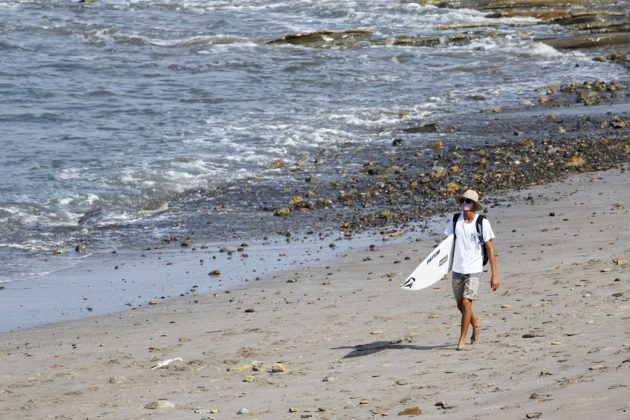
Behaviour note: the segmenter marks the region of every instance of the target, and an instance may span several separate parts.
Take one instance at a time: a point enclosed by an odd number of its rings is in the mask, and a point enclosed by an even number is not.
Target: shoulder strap
[[[482,215],[478,215],[476,222],[476,230],[481,243],[483,245],[485,241],[483,239],[483,229],[482,225],[485,218],[486,217]]]
[[[455,231],[457,221],[458,221],[460,214],[459,212],[453,215],[452,224],[453,222],[453,231],[454,239],[456,239],[457,238],[456,233],[456,229]]]

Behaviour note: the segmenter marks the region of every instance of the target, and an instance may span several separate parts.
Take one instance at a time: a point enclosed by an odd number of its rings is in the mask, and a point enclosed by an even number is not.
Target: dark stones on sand
[[[279,160],[275,160],[268,165],[269,169],[281,169],[285,167],[286,165],[285,161],[284,161],[280,159]]]
[[[289,206],[298,207],[304,207],[305,205],[305,203],[304,198],[298,195],[295,195],[289,199],[288,204]]]
[[[287,217],[291,215],[291,210],[288,208],[284,207],[275,210],[274,213],[275,216],[283,217]]]
[[[423,124],[416,126],[403,129],[404,132],[409,133],[434,133],[438,132],[437,124],[433,123],[426,123],[428,124]]]
[[[579,92],[577,96],[577,102],[580,102],[587,106],[591,106],[598,105],[600,102],[599,96],[598,92],[594,91],[591,91],[587,92]]]

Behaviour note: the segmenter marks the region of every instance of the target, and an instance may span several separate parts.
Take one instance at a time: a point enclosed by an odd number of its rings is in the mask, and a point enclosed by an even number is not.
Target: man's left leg
[[[464,292],[461,301],[458,301],[458,307],[462,315],[459,340],[458,349],[464,349],[466,341],[467,332],[470,325],[473,325],[473,333],[471,337],[471,343],[473,344],[477,341],[479,330],[479,321],[475,316],[473,310],[473,301],[477,298],[477,294],[481,273],[468,274],[465,283]]]
[[[460,327],[460,335],[458,344],[457,349],[461,350],[465,349],[467,332],[473,318],[474,318],[472,306],[472,300],[465,298],[458,300],[458,307],[462,315]],[[475,317],[475,322],[473,325],[473,330],[476,323],[478,328],[478,322]]]

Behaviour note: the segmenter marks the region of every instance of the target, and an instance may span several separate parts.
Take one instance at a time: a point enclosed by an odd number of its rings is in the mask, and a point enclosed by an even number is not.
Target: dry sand
[[[490,208],[488,215],[495,229],[501,287],[493,293],[486,273],[475,311],[482,324],[479,343],[464,352],[455,351],[459,319],[447,280],[421,292],[400,291],[402,279],[431,248],[433,241],[388,245],[350,255],[323,266],[284,273],[229,293],[191,297],[117,314],[52,325],[0,335],[0,418],[223,419],[253,418],[266,419],[365,419],[395,416],[407,408],[420,407],[422,418],[459,419],[591,418],[630,419],[630,267],[622,263],[630,257],[630,175],[616,170],[575,176],[563,183],[539,187],[512,195],[509,205]],[[163,368],[151,369],[157,362],[181,357]],[[280,363],[286,372],[271,373],[273,363]],[[236,414],[245,407],[249,413]]]

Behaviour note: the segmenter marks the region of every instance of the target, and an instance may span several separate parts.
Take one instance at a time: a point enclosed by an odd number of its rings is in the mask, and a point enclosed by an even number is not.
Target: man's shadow
[[[424,346],[404,344],[400,342],[376,341],[376,342],[351,346],[344,346],[333,348],[334,350],[341,349],[354,349],[342,358],[351,358],[371,355],[381,351],[393,349],[396,350],[404,349],[417,350],[422,350],[426,351],[435,349],[453,347],[448,345]]]

